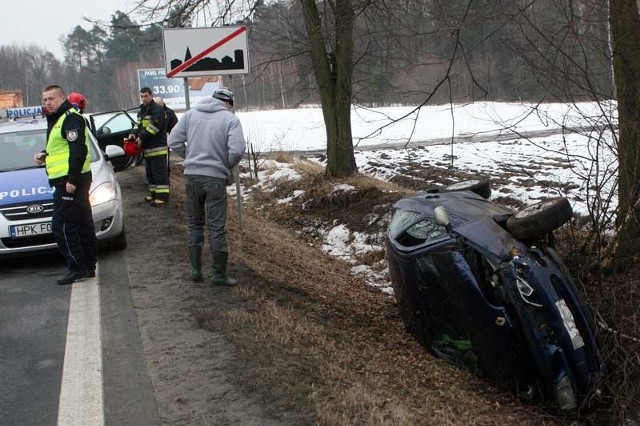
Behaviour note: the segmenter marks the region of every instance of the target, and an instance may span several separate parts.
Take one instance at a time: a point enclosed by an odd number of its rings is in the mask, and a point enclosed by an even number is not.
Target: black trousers
[[[55,186],[52,221],[52,229],[54,237],[60,251],[66,260],[67,268],[78,270],[92,271],[96,268],[98,247],[89,198],[89,192],[91,180],[87,179],[77,186],[75,193],[71,194],[66,191],[64,184]]]
[[[170,193],[170,185],[168,167],[168,157],[166,153],[162,155],[156,155],[148,156],[145,152],[145,170],[147,179],[149,186],[149,191],[152,198],[168,201]]]

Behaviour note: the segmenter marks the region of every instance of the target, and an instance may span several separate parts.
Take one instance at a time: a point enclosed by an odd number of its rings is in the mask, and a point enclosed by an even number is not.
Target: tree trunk
[[[318,86],[327,136],[327,175],[334,177],[351,175],[357,171],[353,149],[350,115],[351,107],[353,63],[353,27],[355,15],[350,0],[335,0],[335,7],[333,11],[335,18],[335,46],[330,46],[322,31],[322,24],[317,5],[315,0],[300,0],[302,6],[307,32],[309,39],[313,68]],[[327,53],[327,48],[332,49]]]
[[[640,255],[640,61],[640,21],[637,0],[610,0],[610,20],[613,43],[613,59],[618,110],[619,132],[618,151],[619,171],[618,214],[617,218],[618,230],[618,260],[623,263]]]

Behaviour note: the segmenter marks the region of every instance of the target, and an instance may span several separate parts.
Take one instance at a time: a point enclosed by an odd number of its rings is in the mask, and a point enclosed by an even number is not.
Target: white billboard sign
[[[184,80],[180,78],[171,78],[167,77],[163,68],[156,68],[152,69],[138,69],[138,88],[148,87],[153,91],[154,95],[162,97],[166,105],[173,109],[182,110],[186,109],[186,101]],[[189,80],[189,97],[191,103],[197,103],[201,98],[211,96],[214,90],[222,86],[221,78],[213,76],[194,78]]]
[[[184,98],[184,83],[182,79],[178,78],[168,78],[165,73],[164,69],[160,68],[158,69],[138,69],[138,74],[139,88],[148,87],[152,90],[155,96],[160,96],[164,99],[173,98]]]

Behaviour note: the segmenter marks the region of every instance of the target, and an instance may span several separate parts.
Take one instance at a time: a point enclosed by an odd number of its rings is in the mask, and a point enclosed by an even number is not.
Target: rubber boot
[[[196,246],[192,247],[189,247],[189,254],[191,266],[191,280],[194,282],[201,282],[203,278],[202,273],[202,247]]]
[[[229,286],[234,286],[237,284],[237,280],[231,278],[226,275],[227,264],[228,256],[228,252],[221,252],[217,251],[212,254],[213,283],[216,285]]]

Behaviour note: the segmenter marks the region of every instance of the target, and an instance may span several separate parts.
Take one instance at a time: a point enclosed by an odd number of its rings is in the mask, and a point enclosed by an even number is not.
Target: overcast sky
[[[78,25],[88,30],[93,25],[83,20],[83,17],[109,22],[112,15],[118,10],[126,12],[136,4],[136,0],[29,0],[23,3],[15,0],[4,0],[2,10],[0,14],[0,45],[37,45],[51,52],[59,59],[63,60],[63,49],[60,41],[60,37],[69,33]]]

